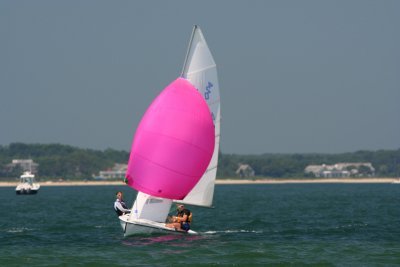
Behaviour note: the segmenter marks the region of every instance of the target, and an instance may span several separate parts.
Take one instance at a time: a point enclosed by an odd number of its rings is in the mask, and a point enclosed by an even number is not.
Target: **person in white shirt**
[[[120,191],[119,190],[116,194],[116,198],[117,197],[114,203],[114,209],[118,215],[119,216],[126,214],[131,212],[131,210],[127,208],[127,207],[122,197],[123,197],[123,193]]]

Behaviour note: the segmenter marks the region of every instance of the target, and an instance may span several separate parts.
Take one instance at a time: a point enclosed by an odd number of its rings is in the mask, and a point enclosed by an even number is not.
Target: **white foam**
[[[255,233],[259,234],[257,233],[262,233],[262,231],[248,230],[241,229],[237,230],[232,230],[216,231],[207,231],[202,233],[205,234],[211,234],[226,233],[230,234],[231,233]]]
[[[21,228],[13,228],[5,231],[8,233],[20,233],[26,231],[28,231],[33,230],[28,228],[23,227]]]

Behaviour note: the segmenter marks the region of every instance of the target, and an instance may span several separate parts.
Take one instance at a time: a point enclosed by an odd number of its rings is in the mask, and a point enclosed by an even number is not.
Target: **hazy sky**
[[[400,148],[400,1],[318,1],[232,1],[228,0],[196,1],[26,1],[2,0],[0,4],[0,145],[7,145],[13,142],[66,144],[84,148],[130,150],[133,135],[142,115],[154,97],[180,74],[193,24],[200,25],[217,64],[221,91],[221,149],[223,153],[255,154],[266,153],[297,153],[314,152],[331,153]]]

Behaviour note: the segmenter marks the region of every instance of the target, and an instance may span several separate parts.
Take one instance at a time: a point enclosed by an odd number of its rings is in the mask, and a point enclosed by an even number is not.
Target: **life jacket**
[[[116,208],[114,208],[114,209],[118,216],[124,215],[123,214],[123,212]]]
[[[123,212],[116,207],[114,202],[114,209],[116,212],[118,216],[124,215],[123,214]],[[121,205],[124,209],[127,209],[127,207],[124,201],[119,201]]]

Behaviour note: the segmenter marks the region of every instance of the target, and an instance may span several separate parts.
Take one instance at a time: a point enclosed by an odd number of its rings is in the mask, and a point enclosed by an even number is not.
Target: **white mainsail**
[[[200,28],[195,25],[193,31],[185,61],[181,76],[191,82],[203,96],[209,107],[214,122],[215,130],[215,146],[213,155],[209,165],[205,173],[200,180],[187,196],[180,203],[209,207],[212,206],[217,169],[219,148],[220,132],[220,96],[217,71],[215,62]]]

